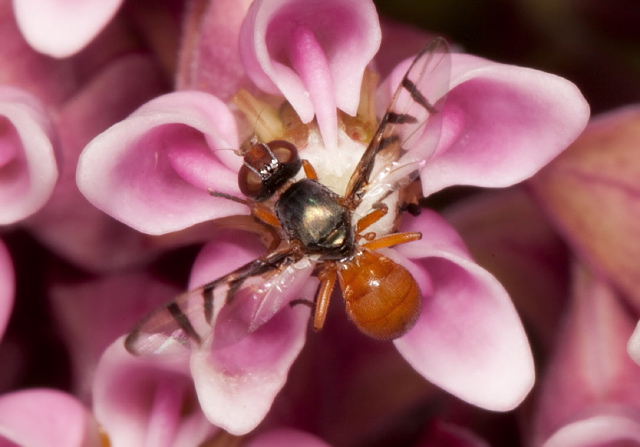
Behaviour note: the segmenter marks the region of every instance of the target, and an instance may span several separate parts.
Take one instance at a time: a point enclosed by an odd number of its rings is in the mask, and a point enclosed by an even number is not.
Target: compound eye
[[[294,164],[299,163],[299,158],[297,148],[291,143],[287,141],[283,140],[273,140],[267,144],[274,155],[280,164]]]
[[[250,198],[255,199],[261,195],[263,191],[263,182],[259,175],[258,175],[247,167],[248,166],[243,165],[240,169],[238,175],[238,185],[240,190],[246,197]]]
[[[238,173],[238,182],[241,192],[247,197],[259,201],[265,200],[272,196],[278,189],[297,174],[301,167],[301,163],[296,146],[284,140],[274,140],[267,144],[259,143],[255,144],[244,155],[243,165]]]

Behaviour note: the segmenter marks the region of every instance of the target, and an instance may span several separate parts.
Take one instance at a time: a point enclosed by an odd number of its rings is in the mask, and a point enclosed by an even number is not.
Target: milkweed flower
[[[575,265],[571,298],[551,362],[542,373],[540,394],[536,410],[532,444],[547,447],[574,447],[636,443],[640,441],[640,419],[637,412],[640,407],[640,387],[637,379],[639,368],[627,354],[626,345],[635,325],[635,317],[626,307],[622,299],[606,279],[580,265]]]
[[[640,291],[637,286],[640,275],[640,267],[636,261],[640,254],[640,245],[628,241],[629,235],[633,235],[640,231],[640,224],[637,218],[640,212],[637,191],[640,184],[640,162],[638,156],[638,145],[640,141],[640,106],[630,105],[594,117],[580,137],[556,160],[550,164],[529,182],[542,208],[571,247],[591,269],[604,276],[623,292],[623,296],[636,311],[640,313]]]
[[[530,180],[528,185],[538,205],[567,244],[573,257],[573,270],[568,306],[565,310],[549,364],[542,372],[531,437],[534,445],[551,446],[581,446],[637,443],[640,438],[640,421],[637,416],[639,401],[637,374],[640,370],[632,360],[637,354],[636,336],[632,335],[640,303],[636,285],[638,269],[635,259],[639,247],[628,239],[638,230],[635,193],[638,183],[637,149],[640,138],[638,131],[638,106],[626,106],[594,117],[581,135],[567,150]]]
[[[81,192],[98,208],[142,233],[163,235],[216,219],[234,223],[233,216],[249,213],[245,205],[209,195],[209,190],[240,197],[237,177],[242,161],[234,151],[256,134],[261,140],[288,139],[314,167],[321,182],[341,195],[377,123],[411,61],[400,63],[378,87],[366,68],[376,64],[381,32],[373,4],[366,0],[307,2],[292,0],[261,0],[250,3],[233,1],[211,2],[187,22],[193,26],[183,44],[177,80],[180,90],[154,99],[91,141],[80,157],[76,179]],[[397,211],[371,228],[379,237],[394,231],[420,232],[424,239],[380,251],[410,271],[422,291],[422,310],[413,329],[393,342],[405,359],[425,378],[467,402],[490,410],[507,411],[520,404],[534,383],[534,370],[530,349],[522,325],[506,291],[493,276],[474,262],[458,233],[435,212],[425,210],[416,218],[404,218],[396,225]],[[441,101],[440,131],[417,139],[420,144],[432,139],[433,148],[404,147],[424,153],[419,182],[425,196],[456,184],[503,188],[529,178],[571,143],[586,124],[590,109],[575,86],[562,78],[535,70],[499,64],[466,54],[452,54],[450,71],[435,72],[443,88],[428,91]],[[216,305],[212,328],[205,324],[203,344],[191,352],[190,367],[202,409],[212,423],[236,435],[252,430],[265,416],[305,341],[309,311],[305,306],[288,306],[293,299],[313,299],[318,281],[312,275],[314,263],[306,258],[285,269],[287,289],[262,307],[258,324],[247,330],[247,314],[256,311],[249,297],[237,297],[231,306]],[[265,253],[263,244],[236,229],[207,243],[193,268],[191,285],[198,287]]]
[[[640,312],[640,294],[637,287],[637,279],[640,272],[636,259],[640,254],[640,244],[629,243],[629,236],[639,232],[637,215],[640,211],[636,197],[639,184],[640,166],[638,158],[640,111],[637,105],[631,105],[595,116],[583,133],[568,150],[531,180],[532,189],[542,207],[573,250],[590,269],[620,291],[620,298],[636,312]],[[637,329],[628,340],[629,355],[638,362],[640,357]]]

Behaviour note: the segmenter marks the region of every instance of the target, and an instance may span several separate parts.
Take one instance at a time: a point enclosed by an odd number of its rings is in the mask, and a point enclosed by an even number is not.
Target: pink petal
[[[110,439],[111,445],[118,446],[178,447],[188,445],[198,445],[218,429],[208,422],[198,407],[192,383],[187,371],[186,358],[170,360],[133,358],[124,348],[124,340],[120,337],[105,351],[96,371],[93,389],[94,412]]]
[[[43,105],[28,93],[9,87],[0,87],[0,224],[10,224],[25,218],[37,211],[49,199],[58,177],[58,173],[52,140],[53,134],[52,125]]]
[[[640,201],[640,159],[637,154],[640,143],[640,107],[636,105],[613,111],[594,118],[579,139],[563,154],[535,177],[530,182],[542,208],[549,214],[556,227],[579,256],[596,272],[607,277],[621,289],[636,311],[640,311],[640,264],[636,261],[640,255],[640,245],[628,241],[640,233]]]
[[[365,0],[330,0],[310,3],[303,0],[261,0],[253,3],[241,28],[240,41],[240,53],[247,73],[258,87],[269,94],[281,94],[288,100],[305,124],[316,116],[325,145],[335,147],[337,143],[336,107],[354,116],[358,106],[361,80],[365,68],[377,51],[381,40],[380,29],[375,8],[372,2]]]
[[[630,446],[640,444],[640,420],[630,414],[626,415],[616,414],[601,414],[573,422],[561,428],[542,444],[543,447],[569,447],[612,446],[617,445],[622,446],[626,445]]]
[[[6,394],[0,397],[0,445],[16,445],[34,447],[62,446],[69,447],[83,447],[89,445],[97,445],[98,439],[97,427],[90,414],[75,398],[60,391],[47,389],[32,389]]]
[[[442,115],[443,127],[438,149],[420,173],[425,197],[451,185],[471,185],[487,187],[505,187],[529,178],[567,147],[583,130],[589,117],[589,106],[575,85],[561,77],[527,68],[500,64],[465,54],[452,54],[451,88]],[[390,84],[397,87],[407,67],[406,62],[394,70]]]
[[[15,283],[13,267],[10,255],[4,243],[0,239],[0,341],[3,335],[13,307],[15,287]]]
[[[311,447],[329,447],[329,444],[310,434],[302,431],[288,428],[281,428],[279,429],[273,429],[257,436],[246,445],[246,447],[273,447],[288,446]]]
[[[465,401],[489,410],[504,411],[513,409],[526,397],[534,382],[533,361],[527,338],[517,313],[506,291],[492,275],[472,261],[458,235],[442,218],[431,212],[425,212],[408,224],[402,231],[420,231],[424,236],[423,240],[399,246],[397,250],[430,276],[433,286],[433,293],[428,295],[424,287],[422,312],[416,326],[406,335],[395,341],[397,349],[417,371],[430,381]]]
[[[251,322],[257,305],[269,297],[257,293],[253,296],[237,292],[232,302],[218,311],[214,317],[214,332],[191,357],[191,369],[200,403],[209,420],[233,434],[245,434],[257,426],[269,410],[276,395],[284,385],[288,371],[304,344],[309,314],[309,307],[300,305],[291,307],[286,304],[293,299],[301,298],[312,299],[318,282],[308,280],[314,265],[305,262],[304,266],[292,265],[270,280],[279,297],[276,308],[270,311],[263,311],[262,320],[253,329]],[[194,275],[205,281],[209,281],[255,258],[250,254],[253,250],[227,242],[208,245],[194,265]],[[256,284],[259,288],[265,286],[258,277]],[[281,276],[286,274],[286,281],[280,281]],[[292,274],[286,273],[290,268],[296,271]],[[205,270],[210,276],[202,275]]]
[[[209,195],[209,189],[238,196],[237,172],[242,160],[231,149],[239,148],[234,117],[225,105],[212,95],[193,91],[184,91],[165,95],[148,102],[126,119],[110,128],[87,145],[78,162],[77,182],[82,193],[97,207],[113,217],[141,232],[152,234],[162,234],[182,229],[204,221],[235,214],[247,214],[245,206]]]
[[[297,306],[290,309],[285,308],[257,330],[233,345],[208,352],[201,350],[194,352],[191,361],[192,373],[202,408],[209,420],[233,434],[244,434],[254,429],[262,420],[269,410],[277,394],[285,384],[288,371],[304,344],[310,310],[304,306]]]
[[[79,51],[93,39],[113,17],[121,4],[123,0],[87,0],[79,1],[57,0],[13,0],[16,18],[21,31],[26,39],[33,48],[42,53],[55,57],[67,57]]]

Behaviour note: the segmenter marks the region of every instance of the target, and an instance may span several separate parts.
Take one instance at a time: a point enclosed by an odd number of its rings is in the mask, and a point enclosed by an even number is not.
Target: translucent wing
[[[255,330],[272,316],[282,305],[287,296],[287,289],[298,283],[294,280],[296,275],[300,277],[300,269],[308,268],[310,274],[312,267],[308,260],[295,259],[289,251],[275,251],[244,265],[230,273],[203,286],[184,293],[162,307],[157,309],[139,323],[126,338],[125,343],[127,350],[136,355],[158,354],[167,355],[183,353],[195,346],[199,346],[213,330],[212,323],[217,321],[221,314],[226,324],[233,314],[235,333],[229,336],[239,337],[238,328],[247,333]]]
[[[437,38],[426,46],[415,58],[403,78],[378,126],[373,138],[359,162],[351,177],[347,188],[346,197],[358,204],[364,194],[373,194],[381,200],[392,192],[408,184],[418,176],[420,168],[434,151],[440,136],[441,120],[439,112],[443,107],[446,94],[449,90],[450,60],[448,45],[442,38]]]
[[[199,344],[212,329],[205,318],[206,296],[204,286],[179,295],[172,301],[154,311],[146,317],[130,332],[125,341],[125,346],[128,351],[136,355],[157,354],[167,355],[183,353],[191,348],[192,343]],[[214,305],[212,297],[211,308]],[[221,300],[217,299],[215,305]]]

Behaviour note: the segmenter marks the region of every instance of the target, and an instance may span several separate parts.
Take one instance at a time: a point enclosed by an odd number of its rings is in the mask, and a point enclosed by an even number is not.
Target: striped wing
[[[347,188],[346,197],[357,204],[365,194],[373,193],[381,200],[389,194],[413,181],[419,174],[419,170],[434,151],[440,137],[441,123],[441,113],[446,94],[449,90],[450,60],[448,45],[444,39],[438,38],[428,44],[415,58],[404,76],[376,130],[375,134],[353,173]]]
[[[192,343],[199,345],[202,341],[211,331],[211,326],[205,319],[205,307],[214,306],[213,298],[210,305],[206,303],[204,286],[179,295],[172,301],[154,311],[137,324],[135,328],[130,332],[125,341],[125,348],[134,355],[159,354],[179,354],[191,348]],[[221,300],[217,299],[215,305]]]
[[[282,306],[284,302],[291,294],[289,289],[299,284],[300,270],[307,269],[311,272],[313,265],[306,259],[294,259],[288,251],[276,251],[250,262],[228,274],[205,285],[179,295],[172,301],[151,313],[136,326],[126,338],[125,345],[128,351],[136,355],[158,354],[163,355],[179,354],[201,345],[213,331],[213,326],[223,320],[231,323],[235,332],[231,336],[235,339],[254,331],[273,316]]]

